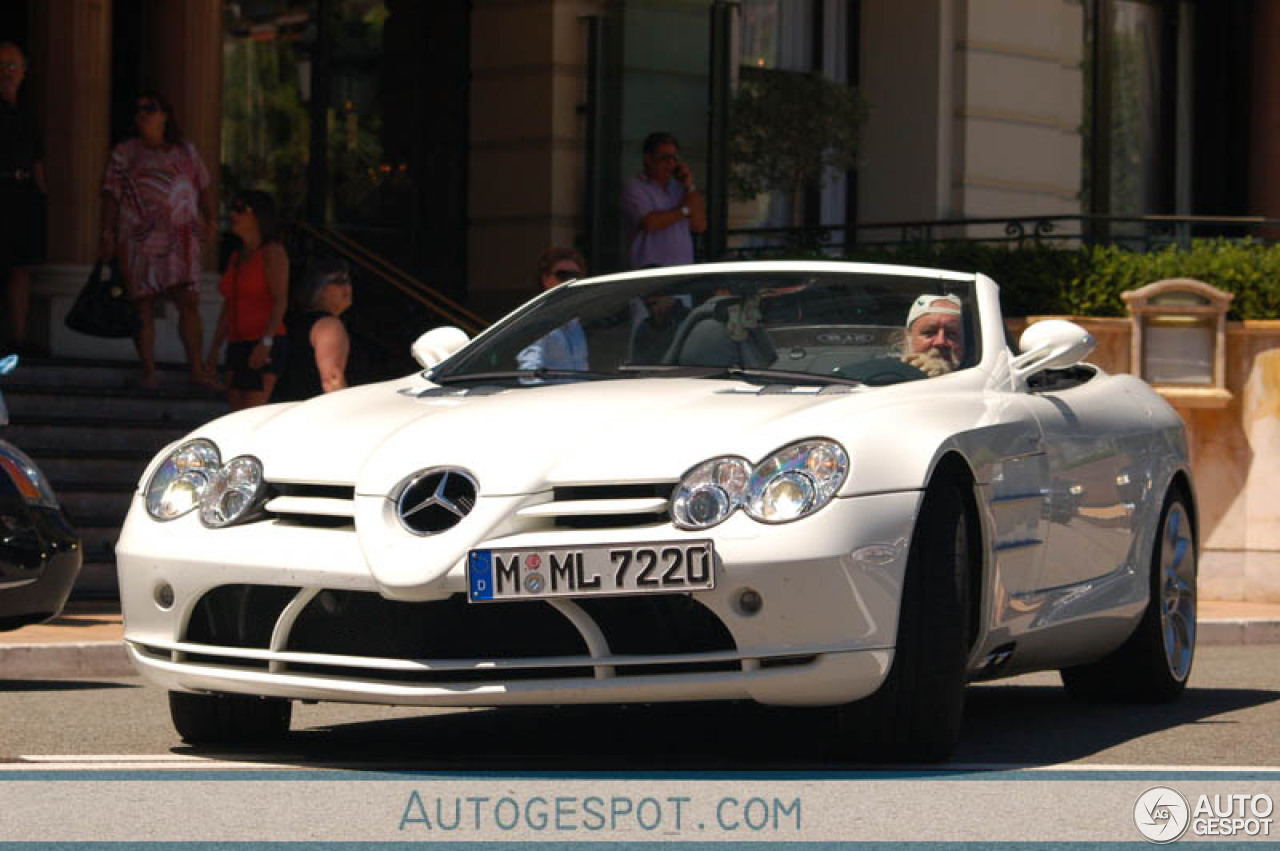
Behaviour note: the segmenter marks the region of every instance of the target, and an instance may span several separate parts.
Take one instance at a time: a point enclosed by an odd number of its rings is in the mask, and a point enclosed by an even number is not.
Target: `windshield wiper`
[[[678,377],[711,378],[776,379],[783,383],[822,384],[837,384],[855,386],[866,386],[864,381],[838,375],[828,375],[796,371],[761,368],[753,368],[734,365],[725,367],[715,366],[681,365],[628,365],[620,366],[619,371],[626,373],[650,373]]]
[[[429,380],[441,385],[457,383],[483,381],[522,380],[542,380],[567,378],[574,379],[606,379],[620,377],[613,373],[557,368],[540,367],[536,369],[496,371],[450,375]]]

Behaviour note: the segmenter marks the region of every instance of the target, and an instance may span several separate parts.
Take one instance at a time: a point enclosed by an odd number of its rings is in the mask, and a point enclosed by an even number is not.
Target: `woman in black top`
[[[347,384],[345,372],[350,349],[349,337],[340,317],[352,304],[352,287],[350,277],[345,265],[331,262],[313,263],[298,301],[298,310],[287,320],[290,356],[271,396],[271,402],[297,401],[345,388]]]

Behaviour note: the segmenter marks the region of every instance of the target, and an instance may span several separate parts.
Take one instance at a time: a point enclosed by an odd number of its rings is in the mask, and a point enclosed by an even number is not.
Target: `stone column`
[[[85,264],[93,261],[99,245],[100,187],[110,140],[111,0],[48,0],[34,5],[34,31],[27,84],[36,86],[45,134],[48,183],[48,256],[51,264]]]
[[[210,174],[215,203],[219,186],[220,140],[222,113],[223,0],[151,0],[147,9],[148,55],[144,57],[144,78],[165,94],[171,103],[185,138],[197,147]],[[206,256],[206,269],[213,269],[217,262],[211,249]]]
[[[56,355],[98,355],[89,349],[96,339],[72,333],[64,327],[61,321],[84,283],[99,246],[101,205],[100,188],[110,142],[110,106],[112,0],[48,0],[30,5],[32,27],[26,84],[40,112],[45,140],[45,164],[49,190],[47,212],[47,263],[33,270],[32,291],[27,331],[32,342],[48,344]]]
[[[1280,66],[1272,61],[1275,45],[1280,42],[1280,3],[1263,2],[1254,5],[1254,72],[1251,96],[1250,192],[1248,213],[1274,219],[1280,218],[1280,159],[1276,156],[1280,147]],[[1275,238],[1280,235],[1270,228],[1265,236]]]

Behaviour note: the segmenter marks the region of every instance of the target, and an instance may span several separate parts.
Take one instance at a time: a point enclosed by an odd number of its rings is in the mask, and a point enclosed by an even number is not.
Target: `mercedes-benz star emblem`
[[[408,530],[418,535],[434,535],[445,531],[456,525],[474,508],[478,489],[475,480],[468,474],[459,470],[445,469],[425,472],[412,479],[401,493],[397,501],[397,510],[401,524]]]

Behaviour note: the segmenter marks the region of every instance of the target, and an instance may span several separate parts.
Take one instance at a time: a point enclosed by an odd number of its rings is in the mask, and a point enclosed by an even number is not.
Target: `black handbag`
[[[108,267],[108,274],[103,276],[103,264],[100,260],[94,267],[84,287],[64,319],[65,326],[76,332],[92,336],[111,338],[131,337],[137,334],[141,326],[141,319],[135,306],[128,297],[118,271],[113,264]]]

